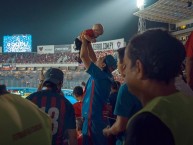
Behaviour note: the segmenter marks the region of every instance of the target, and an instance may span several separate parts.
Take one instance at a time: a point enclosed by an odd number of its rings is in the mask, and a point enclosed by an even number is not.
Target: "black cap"
[[[62,71],[60,69],[56,68],[51,68],[47,70],[45,74],[45,79],[43,84],[44,86],[46,82],[50,82],[57,85],[58,83],[63,82],[64,75]]]
[[[111,55],[106,55],[105,59],[104,60],[105,64],[109,67],[110,67],[114,70],[117,69],[117,62],[115,58]]]

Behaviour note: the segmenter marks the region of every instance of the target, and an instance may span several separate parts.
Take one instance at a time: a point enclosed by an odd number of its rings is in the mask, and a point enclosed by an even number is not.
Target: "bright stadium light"
[[[144,0],[137,0],[137,6],[139,9],[143,7],[144,5]]]
[[[145,19],[141,16],[139,16],[138,27],[138,32],[142,32],[146,30],[146,23]],[[144,0],[137,0],[137,6],[140,11],[144,10]]]

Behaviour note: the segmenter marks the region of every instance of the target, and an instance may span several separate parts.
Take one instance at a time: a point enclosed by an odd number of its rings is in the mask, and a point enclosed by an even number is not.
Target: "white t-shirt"
[[[191,96],[193,96],[193,92],[191,88],[185,83],[181,76],[179,76],[175,78],[175,83],[176,89],[180,91],[186,95]]]

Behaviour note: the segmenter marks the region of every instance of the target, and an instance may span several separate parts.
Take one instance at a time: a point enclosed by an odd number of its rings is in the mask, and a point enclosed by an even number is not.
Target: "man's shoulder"
[[[28,99],[32,99],[34,97],[38,97],[42,95],[43,91],[37,91],[39,92],[35,92],[31,94],[27,97],[25,98]]]
[[[101,76],[103,78],[112,78],[112,74],[100,69],[95,63],[91,62],[90,66],[89,67],[86,71],[88,73],[92,76],[94,75],[97,76]]]
[[[57,97],[61,95],[59,93],[48,90],[40,90],[42,91],[38,91],[31,94],[26,98],[28,99],[32,98],[31,99],[35,97],[50,97],[48,96]]]

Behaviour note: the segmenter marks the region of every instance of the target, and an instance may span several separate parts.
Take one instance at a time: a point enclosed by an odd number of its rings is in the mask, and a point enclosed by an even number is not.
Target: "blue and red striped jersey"
[[[41,90],[43,91],[36,92],[28,96],[27,99],[31,100],[34,103],[51,117],[52,121],[52,145],[62,145],[64,140],[66,139],[65,136],[65,131],[68,129],[76,129],[75,116],[74,110],[72,105],[64,96],[60,94],[55,91],[49,90]]]

